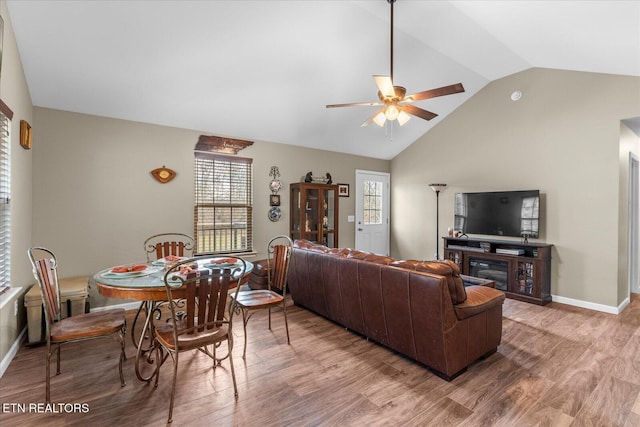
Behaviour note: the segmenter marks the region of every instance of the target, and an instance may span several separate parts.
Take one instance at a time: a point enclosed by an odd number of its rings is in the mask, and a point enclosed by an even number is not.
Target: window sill
[[[0,295],[0,310],[8,303],[17,295],[22,291],[23,287],[10,287],[9,289]]]

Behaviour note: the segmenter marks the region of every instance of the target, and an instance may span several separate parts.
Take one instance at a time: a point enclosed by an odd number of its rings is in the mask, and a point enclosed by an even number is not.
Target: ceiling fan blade
[[[373,114],[364,122],[361,125],[361,127],[365,127],[369,125],[374,122],[376,118],[379,114],[384,112],[384,108],[378,110]]]
[[[437,114],[412,105],[401,105],[401,110],[405,112],[421,118],[428,121],[438,116]]]
[[[382,105],[381,103],[377,102],[364,102],[360,103],[352,103],[338,104],[334,104],[326,105],[326,108],[348,107],[353,106],[375,106]]]
[[[416,93],[405,97],[402,102],[412,102],[427,99],[464,92],[464,86],[460,83]]]
[[[389,98],[395,97],[395,90],[393,86],[393,82],[389,76],[375,75],[373,76],[380,93],[385,97],[391,97]]]

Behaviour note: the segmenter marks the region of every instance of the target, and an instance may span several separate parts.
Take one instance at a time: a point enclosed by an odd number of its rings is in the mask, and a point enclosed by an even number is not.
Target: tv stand
[[[551,244],[493,240],[476,238],[460,238],[444,237],[444,257],[456,263],[460,268],[461,274],[496,281],[496,288],[504,291],[507,297],[541,305],[546,304],[551,301],[550,285],[551,267]]]

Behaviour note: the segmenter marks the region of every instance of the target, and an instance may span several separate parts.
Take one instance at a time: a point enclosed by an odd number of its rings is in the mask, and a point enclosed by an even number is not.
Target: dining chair
[[[269,242],[267,248],[267,276],[268,278],[267,289],[263,289],[240,291],[232,301],[233,309],[242,312],[243,319],[244,339],[243,359],[246,357],[247,335],[247,324],[252,315],[259,310],[268,309],[268,326],[271,331],[271,309],[275,307],[281,306],[284,316],[288,345],[290,342],[286,306],[286,302],[287,278],[290,258],[293,250],[293,242],[288,236],[284,235],[273,237]]]
[[[213,359],[213,370],[225,358],[229,359],[235,398],[238,397],[232,354],[233,346],[232,326],[233,322],[233,310],[226,315],[227,299],[231,292],[238,293],[240,281],[243,277],[247,268],[244,260],[238,259],[237,263],[229,267],[216,267],[202,262],[211,256],[201,256],[182,261],[171,267],[163,276],[168,300],[183,298],[185,311],[178,312],[174,304],[169,304],[170,314],[168,321],[158,321],[154,326],[154,344],[156,351],[156,377],[154,386],[157,388],[160,368],[169,355],[173,360],[173,378],[168,419],[168,423],[172,423],[172,417],[178,373],[178,362],[180,353],[195,350],[199,350]],[[227,355],[221,359],[216,356],[216,350],[225,340],[227,344]],[[212,350],[208,351],[208,345],[212,345]],[[187,365],[187,369],[192,367],[191,363]]]
[[[167,232],[153,235],[147,238],[144,243],[144,248],[147,262],[153,262],[171,255],[182,257],[192,257],[195,249],[195,241],[192,236],[182,233]],[[144,301],[139,306],[135,315],[130,329],[132,342],[137,346],[141,345],[140,337],[142,337],[143,331],[139,330],[138,321],[142,312],[145,312],[149,316],[149,310],[148,302]]]
[[[195,247],[195,241],[193,237],[189,235],[181,233],[160,233],[147,238],[144,243],[144,247],[148,263],[165,257],[171,255],[183,257],[189,257],[193,256]]]
[[[58,266],[57,258],[49,249],[41,247],[33,247],[28,250],[28,254],[33,270],[34,277],[40,287],[46,321],[46,402],[50,402],[50,365],[51,357],[56,351],[56,375],[60,374],[61,345],[71,342],[82,341],[98,338],[115,337],[120,343],[119,372],[122,387],[125,383],[122,364],[126,359],[124,338],[126,326],[125,309],[113,309],[61,318],[60,295],[59,283],[57,270]]]

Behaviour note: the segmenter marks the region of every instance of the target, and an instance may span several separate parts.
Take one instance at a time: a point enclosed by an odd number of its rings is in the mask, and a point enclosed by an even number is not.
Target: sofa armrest
[[[454,305],[454,310],[459,321],[490,309],[503,304],[505,297],[504,292],[496,289],[484,286],[470,286],[466,288],[467,299],[464,302]]]

